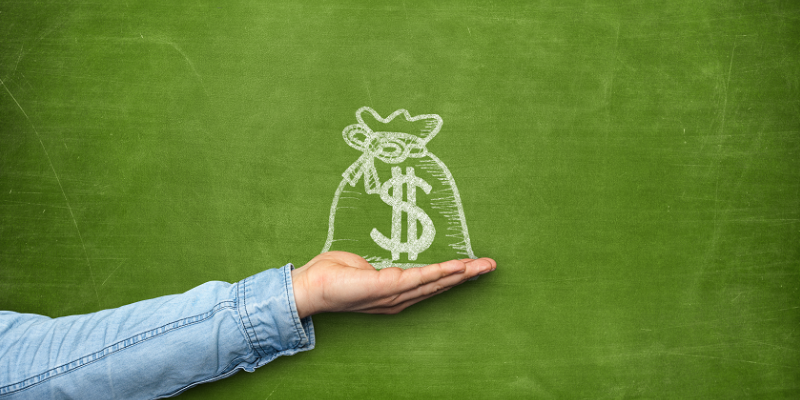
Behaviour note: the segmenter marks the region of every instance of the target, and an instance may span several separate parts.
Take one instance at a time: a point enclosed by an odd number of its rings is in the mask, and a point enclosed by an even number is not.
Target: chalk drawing
[[[426,145],[441,129],[444,120],[437,114],[427,114],[412,116],[404,109],[396,110],[384,119],[371,107],[362,107],[356,111],[357,123],[346,127],[342,133],[345,143],[362,153],[356,161],[346,169],[334,196],[330,211],[328,235],[322,251],[339,250],[356,252],[378,269],[389,267],[412,268],[446,260],[418,260],[422,254],[429,250],[438,257],[457,258],[474,258],[461,199],[451,173],[441,160],[427,150]],[[382,182],[377,171],[391,168],[391,177]],[[381,224],[385,227],[388,220],[391,228],[388,236],[374,225]],[[389,131],[390,125],[403,131]],[[364,117],[371,117],[374,121],[367,123]]]
[[[419,253],[427,249],[432,242],[435,235],[435,228],[430,217],[420,208],[416,206],[416,186],[421,187],[426,194],[430,193],[432,186],[414,174],[414,167],[407,167],[406,175],[402,175],[399,167],[392,167],[393,177],[382,185],[380,196],[383,201],[392,207],[392,220],[391,239],[387,238],[374,228],[371,232],[371,237],[381,248],[391,251],[393,260],[399,259],[399,253],[407,253],[409,260],[416,260]],[[402,233],[402,212],[407,212],[407,231],[408,241],[404,244],[401,239]],[[402,201],[403,184],[408,185],[407,192],[407,201]],[[417,222],[421,222],[423,234],[417,238]],[[394,194],[390,197],[388,193],[391,188]]]

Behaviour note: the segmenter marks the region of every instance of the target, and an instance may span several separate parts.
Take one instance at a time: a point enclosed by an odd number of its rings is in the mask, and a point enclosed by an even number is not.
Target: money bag
[[[363,107],[356,111],[357,123],[346,127],[342,133],[345,143],[361,153],[356,161],[345,170],[334,196],[330,211],[328,236],[322,252],[338,250],[355,253],[363,257],[376,269],[391,267],[409,268],[418,267],[451,259],[474,258],[461,199],[452,175],[444,163],[427,149],[426,144],[439,133],[443,123],[442,117],[435,114],[411,116],[407,110],[399,109],[383,119],[373,108]]]

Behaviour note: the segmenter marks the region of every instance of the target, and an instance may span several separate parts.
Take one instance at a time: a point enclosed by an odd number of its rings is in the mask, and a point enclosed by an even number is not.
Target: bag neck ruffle
[[[411,117],[407,110],[402,109],[394,112],[386,118],[381,118],[377,112],[368,107],[362,107],[356,113],[356,117],[359,123],[347,126],[343,131],[343,137],[346,143],[351,147],[363,153],[342,175],[346,182],[354,187],[363,176],[366,194],[374,194],[379,192],[381,185],[374,163],[376,159],[388,164],[399,164],[409,158],[422,158],[429,154],[426,145],[439,131],[443,122],[440,116],[433,114],[428,114]],[[378,122],[387,123],[402,114],[408,122],[424,120],[424,127],[412,132],[389,132],[371,129],[364,121],[362,115],[368,111]]]

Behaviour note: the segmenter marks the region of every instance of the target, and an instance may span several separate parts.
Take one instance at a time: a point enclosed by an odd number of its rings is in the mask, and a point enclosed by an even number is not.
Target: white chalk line
[[[461,231],[461,235],[454,233],[446,234],[445,237],[464,238],[460,242],[447,244],[460,256],[465,256],[469,258],[476,258],[472,249],[462,202],[452,174],[443,162],[427,150],[425,154],[430,160],[421,160],[421,167],[437,179],[446,187],[450,187],[451,194],[443,197],[437,197],[431,201],[431,207],[438,210],[440,214],[448,220],[448,231]],[[406,109],[397,110],[384,119],[373,109],[367,106],[359,108],[356,112],[356,118],[360,125],[364,127],[366,132],[371,133],[361,115],[364,112],[369,112],[379,122],[388,123],[396,117],[402,114],[408,122],[412,122],[424,119],[430,120],[426,125],[426,135],[422,140],[424,145],[439,132],[443,122],[440,116],[435,114],[425,114],[412,117]],[[333,242],[337,241],[354,239],[334,239],[335,214],[338,209],[355,207],[338,207],[339,198],[346,198],[355,199],[351,197],[342,197],[342,193],[356,194],[360,196],[362,193],[345,189],[348,183],[354,187],[362,177],[367,180],[367,175],[357,171],[355,177],[348,177],[347,173],[343,174],[344,179],[340,183],[335,192],[330,211],[328,233],[322,253],[329,251]],[[391,260],[379,257],[364,257],[377,269],[389,267],[411,268],[427,265],[419,263],[396,263]],[[400,132],[380,132],[385,135],[398,137],[407,134]],[[447,212],[441,210],[455,207],[455,212]],[[365,190],[368,190],[365,183]]]
[[[99,306],[101,306],[98,292],[97,291],[93,270],[89,256],[72,208],[68,198],[50,157],[38,131],[29,116],[2,80],[0,78],[0,83],[26,118],[32,128],[41,147],[46,157],[47,161],[60,189],[80,241],[89,271],[93,289]]]

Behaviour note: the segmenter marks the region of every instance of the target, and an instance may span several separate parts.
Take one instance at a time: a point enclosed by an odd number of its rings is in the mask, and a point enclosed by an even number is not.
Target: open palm
[[[488,258],[453,260],[423,267],[404,270],[395,267],[377,270],[361,257],[351,253],[335,251],[318,255],[302,267],[291,272],[298,311],[300,318],[322,312],[337,312],[348,311],[370,313],[395,314],[411,305],[449,289],[478,275],[493,271],[496,267],[495,261]]]

